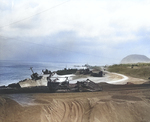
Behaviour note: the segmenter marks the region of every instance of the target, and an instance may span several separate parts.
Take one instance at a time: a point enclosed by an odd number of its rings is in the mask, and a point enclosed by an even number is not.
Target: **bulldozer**
[[[77,83],[73,84],[69,84],[69,82],[68,77],[64,77],[67,79],[66,80],[62,82],[58,82],[57,79],[58,81],[59,77],[55,77],[56,78],[52,80],[51,77],[53,76],[51,75],[50,74],[48,78],[47,76],[47,82],[48,80],[47,85],[48,87],[50,92],[52,93],[65,91],[70,92],[68,91],[73,92],[87,92],[87,91],[91,92],[96,91],[101,91],[102,89],[103,88],[99,86],[99,85],[88,79],[84,81],[77,81]],[[61,76],[60,79],[61,78],[62,78]]]

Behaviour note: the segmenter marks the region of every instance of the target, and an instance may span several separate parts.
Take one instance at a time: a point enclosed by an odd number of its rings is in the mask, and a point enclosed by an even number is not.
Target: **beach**
[[[99,121],[106,122],[148,122],[150,119],[149,112],[150,114],[150,100],[149,96],[150,92],[150,86],[147,84],[138,84],[142,82],[136,78],[137,85],[123,85],[126,81],[131,81],[135,82],[135,80],[130,80],[131,78],[126,78],[121,75],[112,73],[108,73],[104,78],[106,81],[106,78],[112,80],[114,84],[100,83],[104,90],[97,92],[78,92],[56,93],[29,93],[7,94],[0,94],[0,121],[5,122],[33,122],[33,121],[40,122],[101,122]],[[115,81],[118,85],[114,85]]]

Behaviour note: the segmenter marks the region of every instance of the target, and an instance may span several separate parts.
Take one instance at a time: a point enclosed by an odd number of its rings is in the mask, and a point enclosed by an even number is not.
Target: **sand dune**
[[[32,121],[41,122],[149,122],[150,118],[149,114],[150,112],[150,99],[149,97],[150,91],[149,87],[142,87],[133,89],[133,88],[128,89],[126,88],[122,90],[118,88],[100,92],[96,92],[74,93],[58,93],[50,94],[52,93],[43,94],[45,93],[35,94],[25,94],[1,95],[0,100],[0,121],[5,122],[34,122]],[[27,99],[26,103],[24,99]]]

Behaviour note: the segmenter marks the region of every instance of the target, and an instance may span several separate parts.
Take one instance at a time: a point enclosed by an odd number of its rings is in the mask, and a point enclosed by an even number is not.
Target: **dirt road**
[[[94,77],[88,76],[84,78],[79,78],[81,77],[77,78],[76,76],[76,79],[70,81],[70,83],[76,83],[78,81],[85,81],[86,79],[90,79],[92,81],[96,83],[101,83],[103,82],[111,84],[127,84],[129,82],[135,84],[142,84],[146,82],[147,82],[147,80],[136,78],[131,77],[123,75],[123,74],[114,73],[110,72],[105,72],[105,73],[104,77]]]

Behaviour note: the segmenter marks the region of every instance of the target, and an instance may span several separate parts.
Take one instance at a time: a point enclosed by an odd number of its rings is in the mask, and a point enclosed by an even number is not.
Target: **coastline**
[[[88,79],[92,81],[101,87],[103,87],[103,85],[110,87],[117,85],[123,86],[129,83],[134,85],[138,84],[142,84],[146,82],[146,80],[141,79],[140,78],[138,83],[138,79],[133,78],[125,76],[121,74],[115,73],[105,72],[105,76],[103,77],[94,77],[87,75],[72,75],[74,74],[66,75],[56,75],[53,77],[59,77],[59,82],[63,82],[67,76],[69,79],[69,81],[70,87],[74,86],[78,81],[80,82],[84,81]],[[8,87],[4,88],[0,88],[0,93],[3,94],[23,93],[48,93],[50,92],[48,87],[47,86],[47,82],[46,77],[49,75],[45,75],[45,77],[41,80],[33,81],[35,80],[30,80],[19,82],[19,83],[21,87],[19,88],[10,88]],[[60,90],[56,93],[70,92],[65,90]],[[74,91],[69,91],[72,92]],[[135,82],[136,79],[136,83]]]
[[[64,81],[64,77],[70,77],[69,79],[73,81],[71,85],[75,84],[76,81],[83,81],[87,79],[94,81],[97,85],[102,87],[103,91],[87,92],[80,92],[62,91],[58,91],[55,93],[49,93],[49,90],[46,84],[42,86],[26,87],[10,89],[5,90],[0,89],[0,121],[11,122],[9,121],[16,122],[31,122],[35,121],[40,122],[52,122],[56,121],[61,122],[81,122],[85,121],[94,122],[100,121],[107,122],[112,120],[115,122],[120,122],[121,119],[124,122],[131,122],[144,121],[146,122],[150,120],[150,115],[149,117],[150,109],[150,101],[149,97],[150,91],[150,84],[143,84],[147,81],[142,81],[135,79],[137,84],[130,84],[134,81],[131,77],[127,77],[123,75],[115,73],[105,72],[105,77],[95,77],[87,75],[63,75],[61,76],[57,75],[60,79],[60,81]],[[29,81],[29,85],[31,82],[35,85],[32,81]],[[111,81],[112,84],[107,84]],[[38,85],[42,85],[39,83],[38,81]],[[138,113],[141,116],[137,116]],[[129,85],[128,82],[131,82]],[[46,83],[47,81],[43,82]]]

